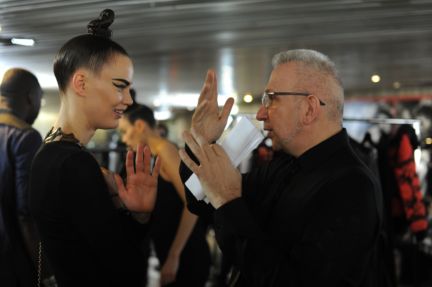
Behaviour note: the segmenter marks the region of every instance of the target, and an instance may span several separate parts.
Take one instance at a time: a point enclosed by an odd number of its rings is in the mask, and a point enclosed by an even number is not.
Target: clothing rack
[[[343,118],[344,123],[346,120],[347,122],[351,121],[360,122],[364,122],[372,124],[392,124],[396,125],[409,124],[413,125],[420,124],[420,120],[416,119],[412,119],[392,118]]]
[[[400,125],[407,124],[412,125],[418,137],[420,138],[420,120],[416,119],[391,118],[343,118],[343,122],[362,122],[370,124],[381,124],[396,125]]]

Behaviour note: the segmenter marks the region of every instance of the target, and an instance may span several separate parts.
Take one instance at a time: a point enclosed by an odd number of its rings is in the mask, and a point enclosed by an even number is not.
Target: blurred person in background
[[[120,119],[119,126],[122,141],[132,150],[139,144],[148,145],[154,155],[161,159],[161,169],[158,181],[158,191],[155,208],[152,213],[150,221],[149,235],[154,245],[157,256],[161,265],[161,283],[165,286],[185,286],[192,287],[204,286],[209,273],[210,257],[209,250],[206,240],[206,227],[195,215],[191,214],[187,208],[183,185],[178,172],[180,160],[176,146],[160,135],[157,130],[153,110],[143,104],[127,111],[124,116]]]
[[[156,127],[156,129],[161,137],[164,138],[168,138],[169,132],[168,128],[165,124],[161,123],[158,123]]]
[[[42,142],[41,136],[32,126],[39,113],[43,91],[35,75],[25,69],[17,68],[7,70],[0,85],[0,286],[4,287],[17,286],[35,286],[36,280],[38,234],[29,210],[29,177],[32,160]],[[48,267],[44,265],[44,271],[47,271]],[[44,279],[49,276],[44,273]]]

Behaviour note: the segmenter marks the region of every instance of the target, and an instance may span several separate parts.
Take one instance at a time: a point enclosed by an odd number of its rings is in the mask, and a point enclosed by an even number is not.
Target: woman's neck
[[[147,143],[153,155],[157,155],[158,153],[158,149],[162,140],[162,138],[154,133],[153,131],[148,137],[147,139]]]
[[[95,129],[89,127],[89,125],[86,120],[83,116],[77,117],[76,115],[80,114],[77,109],[76,111],[73,106],[66,107],[62,102],[60,109],[58,119],[54,125],[54,129],[61,128],[64,133],[67,134],[72,133],[77,140],[83,145],[87,145],[90,140],[93,136],[95,132]]]

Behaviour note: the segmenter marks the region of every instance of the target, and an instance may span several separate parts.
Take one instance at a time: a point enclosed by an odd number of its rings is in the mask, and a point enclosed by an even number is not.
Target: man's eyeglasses
[[[287,95],[296,96],[307,96],[311,95],[309,93],[297,92],[273,92],[265,91],[262,96],[262,104],[265,108],[269,108],[271,104],[274,97],[277,96],[289,96]],[[325,106],[325,103],[319,99],[319,102],[321,106]]]

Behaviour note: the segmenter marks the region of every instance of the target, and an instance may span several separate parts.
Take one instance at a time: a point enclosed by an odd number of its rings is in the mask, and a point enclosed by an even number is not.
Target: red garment
[[[392,166],[397,183],[401,202],[393,202],[392,207],[392,212],[395,216],[403,210],[408,221],[410,230],[414,233],[416,233],[427,230],[428,224],[426,217],[426,209],[420,189],[420,182],[416,170],[413,148],[408,135],[404,133],[401,137],[400,143],[397,149],[389,149],[389,158],[394,159]]]

